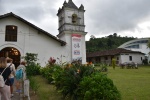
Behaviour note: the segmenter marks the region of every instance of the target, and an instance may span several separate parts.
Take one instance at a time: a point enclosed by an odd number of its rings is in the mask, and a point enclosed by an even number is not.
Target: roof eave
[[[6,18],[10,16],[14,17],[23,22],[32,27],[36,29],[40,32],[44,33],[55,40],[61,43],[61,47],[62,46],[66,45],[66,42],[62,41],[63,40],[58,39],[54,36],[40,28],[31,23],[24,19],[16,15],[11,12],[3,15],[0,15],[0,19]]]

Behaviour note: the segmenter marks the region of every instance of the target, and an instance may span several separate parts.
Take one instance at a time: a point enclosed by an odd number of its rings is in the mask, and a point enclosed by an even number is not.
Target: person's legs
[[[21,92],[21,84],[20,80],[17,80],[16,83],[16,92]]]
[[[19,81],[16,81],[16,89],[17,91],[20,87]]]
[[[10,91],[10,86],[5,85],[2,89],[1,87],[0,93],[1,91],[1,100],[11,100],[10,95],[11,94]]]
[[[13,93],[13,86],[10,86],[10,89],[12,95]]]
[[[13,90],[14,78],[10,78],[10,88],[11,94],[13,94]]]

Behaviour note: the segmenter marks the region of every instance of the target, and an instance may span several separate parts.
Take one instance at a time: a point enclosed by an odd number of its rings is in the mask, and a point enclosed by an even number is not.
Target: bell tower
[[[60,39],[66,42],[68,44],[66,45],[68,49],[70,48],[69,52],[67,53],[71,53],[71,56],[72,60],[79,59],[80,59],[80,55],[81,57],[82,63],[86,63],[86,57],[85,40],[85,34],[86,36],[87,32],[85,32],[84,15],[85,10],[84,9],[84,5],[83,7],[82,3],[80,7],[78,7],[74,4],[72,0],[70,0],[67,2],[65,1],[67,0],[65,0],[61,9],[60,7],[57,14],[58,18],[58,28],[59,34],[57,35],[59,39]],[[77,44],[79,47],[80,48],[75,48],[76,46]],[[73,40],[78,40],[78,42],[76,41]],[[73,38],[77,38],[77,39],[73,39]],[[78,39],[81,39],[81,41],[79,40]]]

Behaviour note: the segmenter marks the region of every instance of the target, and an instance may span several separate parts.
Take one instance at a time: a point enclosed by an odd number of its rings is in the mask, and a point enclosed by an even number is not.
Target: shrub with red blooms
[[[56,58],[55,60],[53,56],[53,59],[51,56],[50,59],[48,61],[49,64],[51,65],[55,64],[56,60]]]

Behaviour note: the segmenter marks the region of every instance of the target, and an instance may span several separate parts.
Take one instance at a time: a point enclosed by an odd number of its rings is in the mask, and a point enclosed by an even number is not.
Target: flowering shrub
[[[56,58],[55,60],[53,56],[53,59],[51,56],[50,59],[48,61],[49,64],[51,65],[55,64],[56,60]]]
[[[62,72],[62,68],[58,65],[50,65],[52,66],[48,65],[46,67],[42,68],[41,68],[40,72],[44,78],[45,77],[48,81],[50,83],[52,83],[53,82],[55,77],[57,77],[57,73],[58,75],[61,70]]]
[[[112,81],[105,76],[107,75],[101,74],[101,71],[103,70],[97,70],[89,64],[83,65],[81,63],[75,62],[71,64],[66,64],[62,66],[61,65],[51,64],[53,65],[48,64],[47,67],[41,69],[41,73],[44,77],[48,79],[49,83],[51,83],[53,82],[56,87],[57,90],[63,95],[64,99],[69,98],[69,100],[120,100],[120,95],[117,89],[114,85]],[[102,66],[105,67],[105,65]],[[88,85],[89,83],[89,87]]]
[[[79,84],[82,79],[84,76],[88,76],[95,72],[96,71],[93,67],[89,66],[78,65],[78,67],[75,63],[75,65],[73,65],[70,67],[65,67],[63,71],[59,73],[58,77],[56,78],[55,79],[55,85],[58,90],[63,94],[64,98],[65,98],[69,96],[70,98],[71,100],[71,98],[75,100],[76,98],[77,100],[77,92],[76,92],[78,89]]]

